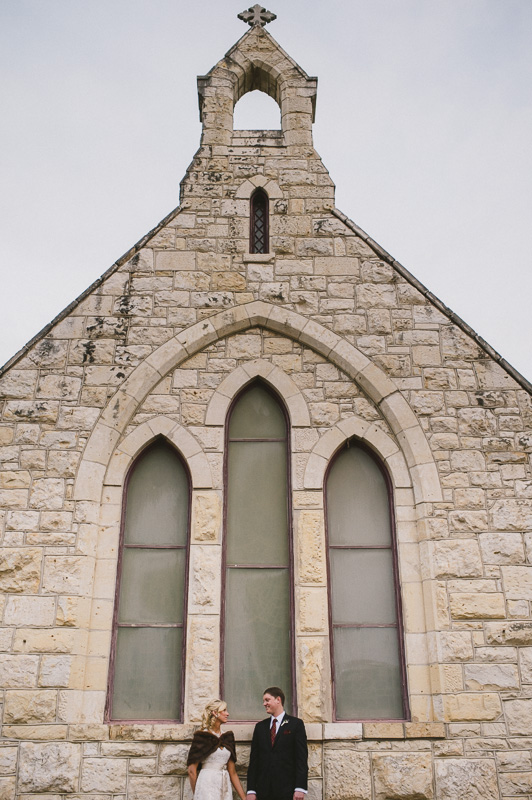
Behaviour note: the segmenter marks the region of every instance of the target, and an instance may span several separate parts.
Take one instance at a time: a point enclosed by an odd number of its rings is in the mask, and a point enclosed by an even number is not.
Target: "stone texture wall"
[[[225,416],[233,397],[256,376],[271,384],[286,405],[291,423],[298,708],[306,722],[311,744],[311,797],[332,800],[441,800],[532,797],[532,400],[525,383],[500,366],[473,336],[334,207],[334,186],[311,142],[314,84],[262,29],[252,29],[199,85],[204,127],[202,143],[183,181],[181,206],[116,265],[69,310],[6,367],[0,377],[0,590],[0,682],[3,694],[0,751],[0,800],[190,798],[184,775],[186,750],[203,704],[219,693],[220,591]],[[169,725],[107,725],[104,716],[124,478],[136,455],[158,434],[177,446],[190,468],[193,492],[184,723]],[[353,435],[368,443],[387,465],[394,492],[411,720],[406,722],[340,723],[332,721],[323,504],[323,475],[334,452]],[[232,132],[232,105],[258,79],[282,106],[283,132]],[[260,185],[270,195],[270,255],[249,255],[249,196]],[[234,725],[244,766],[251,726]]]

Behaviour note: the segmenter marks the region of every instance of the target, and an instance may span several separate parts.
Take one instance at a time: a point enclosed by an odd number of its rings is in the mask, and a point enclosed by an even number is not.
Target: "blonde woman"
[[[221,732],[221,725],[226,723],[229,716],[226,703],[220,700],[213,700],[206,706],[203,714],[201,727],[194,735],[187,761],[187,771],[195,800],[232,800],[231,783],[241,800],[247,800],[236,771],[236,751],[234,735],[232,731]]]

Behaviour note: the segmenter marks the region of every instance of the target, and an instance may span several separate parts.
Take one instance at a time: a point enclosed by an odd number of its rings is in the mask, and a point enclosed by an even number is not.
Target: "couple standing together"
[[[226,723],[229,716],[226,703],[217,699],[206,706],[203,716],[201,729],[195,733],[187,761],[188,773],[195,800],[232,800],[231,783],[241,800],[303,800],[307,792],[307,740],[303,721],[284,712],[284,693],[276,686],[264,690],[263,705],[270,717],[256,724],[253,735],[247,779],[247,796],[244,792],[236,771],[237,760],[234,735],[232,731],[221,733],[221,725]]]

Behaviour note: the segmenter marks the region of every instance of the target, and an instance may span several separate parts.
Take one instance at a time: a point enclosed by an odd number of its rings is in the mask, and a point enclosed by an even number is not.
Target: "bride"
[[[226,723],[229,716],[226,703],[220,700],[214,700],[206,706],[203,714],[201,727],[194,735],[187,761],[187,771],[195,800],[232,800],[231,783],[241,800],[247,800],[236,771],[236,749],[233,731],[221,732],[221,725]]]

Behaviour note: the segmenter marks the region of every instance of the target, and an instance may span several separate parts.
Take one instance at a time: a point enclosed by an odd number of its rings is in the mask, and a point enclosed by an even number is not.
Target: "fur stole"
[[[219,737],[212,733],[206,730],[199,730],[194,735],[187,759],[187,766],[194,764],[200,764],[217,749],[222,746],[228,749],[235,764],[237,763],[235,740],[233,732],[229,731],[225,732]]]

